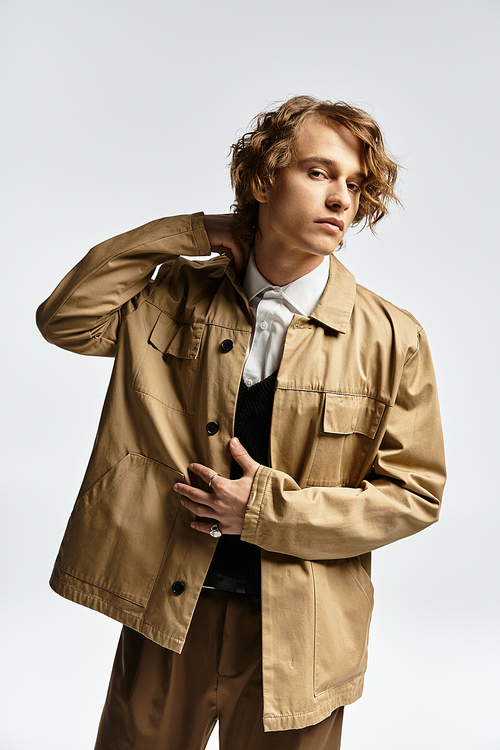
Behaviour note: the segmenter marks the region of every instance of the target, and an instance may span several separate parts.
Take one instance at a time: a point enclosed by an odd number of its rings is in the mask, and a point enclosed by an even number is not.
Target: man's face
[[[309,262],[312,269],[319,264],[324,256],[332,253],[339,245],[358,210],[361,185],[366,174],[363,162],[361,141],[342,126],[331,125],[314,116],[305,121],[298,134],[295,145],[295,156],[289,166],[283,169],[278,175],[277,185],[255,196],[259,203],[259,222],[260,236],[256,245],[256,258],[261,253],[286,254],[290,260],[294,257],[300,263]]]

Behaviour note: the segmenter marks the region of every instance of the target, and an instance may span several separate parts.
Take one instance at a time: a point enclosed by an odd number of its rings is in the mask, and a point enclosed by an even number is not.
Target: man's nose
[[[347,184],[337,181],[332,185],[327,197],[327,204],[330,208],[337,206],[339,207],[344,211],[350,208],[351,202],[351,196],[348,189]]]

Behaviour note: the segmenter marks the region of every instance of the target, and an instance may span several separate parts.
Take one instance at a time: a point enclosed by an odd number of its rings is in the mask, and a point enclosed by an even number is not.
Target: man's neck
[[[267,247],[265,243],[257,241],[255,247],[255,261],[258,269],[263,276],[273,285],[278,286],[284,286],[304,276],[312,271],[320,265],[323,260],[323,256],[318,256],[298,251],[294,251],[283,253]]]

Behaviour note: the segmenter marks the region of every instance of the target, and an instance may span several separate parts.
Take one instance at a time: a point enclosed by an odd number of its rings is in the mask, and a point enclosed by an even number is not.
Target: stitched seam
[[[119,591],[112,589],[106,586],[87,579],[69,570],[62,564],[58,562],[58,566],[62,572],[83,583],[84,584],[97,587],[127,602],[139,607],[144,608],[144,605],[137,601],[120,593]],[[149,591],[148,596],[143,597],[147,600],[149,597],[150,592]]]
[[[263,502],[265,493],[267,489],[267,485],[268,485],[271,474],[269,472],[266,478],[264,486],[262,491],[261,498],[259,506],[259,510],[256,523],[254,536],[254,540],[257,534],[257,527],[261,519]]]
[[[157,464],[170,470],[184,478],[184,475],[180,471],[163,462],[145,455],[137,452],[130,452],[129,455],[137,457],[143,460],[149,461],[153,463]]]
[[[229,326],[224,326],[220,324],[208,322],[204,324],[206,325],[214,328],[218,328],[222,330],[235,331],[248,333],[252,333],[250,328],[237,328]]]
[[[210,255],[212,250],[204,224],[200,226],[193,226],[193,216],[190,217],[191,230],[190,230],[193,234],[196,247],[199,256],[203,256],[207,254],[205,251],[206,249],[203,235],[207,238],[210,249]],[[202,237],[198,238],[198,233],[202,232]]]
[[[137,380],[145,362],[148,352],[148,347],[146,345],[141,361],[135,374],[132,383],[132,389],[136,390],[135,389],[135,384]],[[154,330],[160,318],[160,315],[158,315],[153,328],[152,331]],[[148,304],[152,304],[149,301]],[[149,338],[148,340],[148,344],[149,346]]]
[[[135,463],[133,459],[131,466],[122,474],[116,477],[110,485],[99,494],[90,502],[76,515],[74,515],[72,520],[76,521],[79,518],[96,502],[113,487],[116,483],[121,481],[127,474],[135,468]],[[77,500],[82,500],[87,494],[91,492],[95,485],[104,479],[106,475],[104,475],[99,479],[82,495]],[[118,463],[108,471],[111,471],[119,465]],[[141,455],[139,454],[129,454],[130,456],[137,455]],[[126,455],[122,461],[126,459]]]
[[[315,572],[314,563],[310,564],[313,582],[314,600],[314,632],[313,651],[314,655],[313,674],[313,680],[312,689],[313,695],[316,695],[317,667],[317,652],[318,648],[317,643],[318,617],[318,610],[317,589]]]
[[[278,719],[287,718],[291,718],[310,715],[315,714],[319,711],[323,709],[327,702],[326,702],[312,710],[298,713],[280,714],[264,714],[264,718],[274,718]],[[338,684],[329,689],[337,688],[349,681],[355,679],[363,674],[363,672],[358,673],[344,682]],[[323,695],[329,691],[325,691],[317,695]]]
[[[64,587],[74,591],[83,596],[101,602],[111,609],[118,613],[123,614],[123,610],[116,607],[101,597],[94,594],[83,592],[78,588],[67,583],[60,581],[61,585]],[[139,623],[144,623],[154,631],[162,634],[179,643],[184,643],[184,640],[173,636],[151,624],[146,620],[136,615],[127,612],[127,617],[130,617]]]
[[[144,301],[165,315],[174,322],[182,325],[197,324],[201,324],[208,327],[218,328],[222,330],[235,331],[248,333],[252,333],[250,328],[244,328],[229,326],[224,326],[220,324],[209,322],[207,322],[204,318],[194,319],[188,323],[181,323],[182,319],[174,317],[161,307],[160,307],[149,299]]]
[[[356,679],[364,674],[364,669],[350,676],[344,680],[340,682],[336,683],[332,685],[326,689],[320,692],[315,694],[315,698],[325,694],[332,690],[336,689],[355,679]]]
[[[278,385],[276,390],[286,390],[310,393],[330,393],[336,395],[343,396],[347,396],[361,398],[366,398],[385,405],[386,406],[391,406],[391,403],[383,400],[379,397],[374,397],[367,394],[361,394],[337,391],[323,390],[324,389],[299,388],[287,386]]]
[[[415,351],[404,363],[403,368],[412,361],[415,356],[419,353],[420,349],[420,337],[419,339],[420,334],[423,330],[423,328],[420,328],[417,332],[417,343]]]
[[[368,595],[360,581],[357,577],[354,572],[351,568],[350,564],[347,563],[346,566],[349,572],[364,595],[370,605],[372,604],[372,601],[369,595]]]
[[[189,416],[194,416],[194,411],[189,411],[186,409],[180,409],[171,405],[167,404],[156,397],[145,391],[140,389],[137,387],[133,387],[134,391],[142,396],[145,396],[154,400],[165,408],[171,409],[179,413],[188,415]]]

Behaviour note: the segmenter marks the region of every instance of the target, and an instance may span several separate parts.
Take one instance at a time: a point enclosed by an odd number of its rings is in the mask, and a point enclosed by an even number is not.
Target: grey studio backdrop
[[[48,346],[36,331],[33,312],[64,274],[97,242],[158,217],[180,213],[228,211],[232,199],[227,168],[229,147],[258,111],[293,94],[309,93],[322,98],[343,99],[371,111],[382,125],[390,148],[405,166],[399,191],[404,205],[379,227],[378,238],[352,233],[339,256],[361,283],[413,313],[428,331],[438,377],[450,475],[440,523],[423,533],[375,552],[373,570],[376,601],[364,698],[345,712],[343,750],[497,750],[500,746],[498,723],[498,450],[498,146],[498,3],[425,0],[336,3],[262,0],[171,3],[152,0],[4,0],[0,3],[3,119],[2,152],[2,393],[2,565],[0,750],[91,750],[120,629],[119,624],[53,595],[46,583],[89,457],[112,361],[81,357]],[[207,747],[217,748],[216,732]]]

